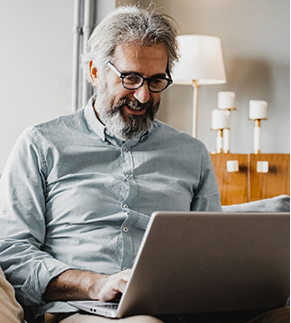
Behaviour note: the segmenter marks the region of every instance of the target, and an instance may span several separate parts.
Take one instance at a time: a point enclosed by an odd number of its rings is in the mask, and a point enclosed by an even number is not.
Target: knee
[[[129,317],[125,320],[128,320],[128,322],[135,323],[164,323],[164,322],[157,318],[151,316],[145,315],[139,315],[137,316]]]

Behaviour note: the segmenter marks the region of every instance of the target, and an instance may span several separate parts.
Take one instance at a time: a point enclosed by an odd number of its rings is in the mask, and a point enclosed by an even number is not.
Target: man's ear
[[[98,83],[99,76],[97,68],[94,66],[93,65],[93,61],[90,61],[89,64],[90,77],[95,87],[96,85],[97,87]]]

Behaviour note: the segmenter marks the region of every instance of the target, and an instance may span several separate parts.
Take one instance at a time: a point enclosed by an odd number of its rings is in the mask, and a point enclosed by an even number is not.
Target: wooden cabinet
[[[248,200],[248,185],[247,187],[248,179],[248,155],[236,154],[211,154],[211,156],[217,179],[220,191],[222,205],[226,205],[243,203]],[[227,172],[227,161],[231,161],[233,160],[237,160],[239,164],[239,172]]]
[[[290,195],[290,154],[250,154],[249,157],[249,174],[250,179],[249,182],[249,201],[252,201],[265,198],[273,197],[277,195],[284,194]],[[258,161],[268,161],[269,165],[268,173],[258,173],[256,167]]]
[[[222,205],[238,204],[261,199],[273,197],[282,194],[290,195],[290,154],[218,154],[214,154],[210,154],[216,174],[221,196]],[[238,171],[228,171],[226,163],[231,161],[237,161],[239,167]],[[259,169],[261,164],[268,167],[267,172],[261,172],[267,169]]]

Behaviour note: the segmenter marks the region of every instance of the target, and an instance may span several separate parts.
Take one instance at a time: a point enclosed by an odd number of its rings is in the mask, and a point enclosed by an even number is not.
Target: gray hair
[[[179,56],[178,52],[177,33],[176,21],[168,15],[163,13],[157,13],[155,9],[151,6],[147,9],[140,8],[136,6],[121,6],[114,10],[105,18],[101,22],[94,30],[88,42],[87,53],[82,56],[82,67],[89,81],[91,81],[89,74],[89,62],[93,60],[93,64],[101,73],[107,68],[107,64],[113,57],[116,45],[126,43],[143,46],[149,46],[160,43],[164,44],[168,52],[168,67],[171,72],[175,61],[178,61]]]

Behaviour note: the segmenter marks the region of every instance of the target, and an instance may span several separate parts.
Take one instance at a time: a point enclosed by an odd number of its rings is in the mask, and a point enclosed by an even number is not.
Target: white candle
[[[229,111],[225,110],[214,109],[213,111],[212,109],[212,127],[211,125],[212,130],[217,130],[221,129],[230,128],[230,115]]]
[[[225,91],[221,91],[223,92],[218,92],[218,109],[229,109],[234,108],[235,100],[235,93],[233,92]]]
[[[267,119],[267,107],[268,105],[266,101],[260,100],[250,100],[249,103],[249,119],[254,120],[258,120]]]

